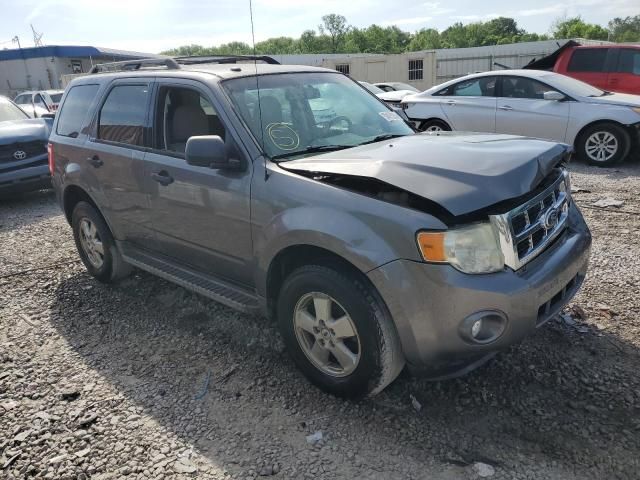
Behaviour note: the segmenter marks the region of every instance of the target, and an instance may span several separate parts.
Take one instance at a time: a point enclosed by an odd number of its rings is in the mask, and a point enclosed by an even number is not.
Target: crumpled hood
[[[607,95],[599,97],[583,97],[584,102],[600,104],[605,104],[621,106],[640,107],[640,96],[636,95],[620,93],[612,93],[611,95]]]
[[[287,170],[346,175],[374,178],[440,204],[452,214],[457,216],[475,211],[508,199],[519,197],[533,190],[564,157],[570,149],[568,145],[530,138],[507,135],[450,132],[437,134],[418,134],[292,161],[283,162],[279,165]]]
[[[400,101],[407,96],[415,94],[415,92],[408,90],[400,90],[396,91],[392,91],[375,94],[382,100],[385,101],[395,101],[399,102]]]
[[[0,145],[5,145],[18,142],[22,143],[39,140],[45,141],[49,138],[52,120],[48,119],[26,119],[22,120],[0,122]]]

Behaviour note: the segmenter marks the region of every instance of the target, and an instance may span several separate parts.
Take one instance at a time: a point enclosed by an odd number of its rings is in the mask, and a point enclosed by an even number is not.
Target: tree
[[[415,33],[412,37],[408,47],[408,51],[415,51],[437,49],[442,48],[442,43],[439,32],[435,29],[430,28],[426,29],[423,29]]]
[[[640,42],[640,14],[633,17],[619,18],[615,18],[608,23],[609,30],[611,35],[611,40],[618,42]]]
[[[340,47],[348,30],[347,21],[344,16],[336,14],[330,14],[322,16],[323,25],[319,26],[320,33],[323,34],[327,31],[331,41],[331,49],[332,53],[337,53],[340,49]]]
[[[572,18],[556,20],[552,26],[551,34],[553,38],[559,39],[580,38],[602,40],[607,40],[609,36],[609,32],[604,28],[596,24],[589,24],[583,21],[581,17],[577,16]]]

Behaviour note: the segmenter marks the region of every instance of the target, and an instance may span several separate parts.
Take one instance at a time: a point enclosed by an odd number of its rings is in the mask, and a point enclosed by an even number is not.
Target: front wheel
[[[629,151],[630,145],[629,136],[625,130],[619,126],[611,123],[602,123],[590,127],[583,132],[577,142],[576,147],[579,157],[585,161],[593,165],[604,166],[610,166],[624,159]]]
[[[284,282],[278,298],[278,319],[284,340],[292,359],[307,378],[321,389],[338,396],[355,398],[376,394],[395,379],[405,365],[398,335],[389,313],[377,293],[363,278],[342,268],[331,268],[315,265],[308,265],[295,270]]]
[[[427,120],[423,122],[419,125],[419,131],[426,132],[434,132],[451,131],[451,127],[445,122],[441,120],[435,119],[430,119],[432,120]]]

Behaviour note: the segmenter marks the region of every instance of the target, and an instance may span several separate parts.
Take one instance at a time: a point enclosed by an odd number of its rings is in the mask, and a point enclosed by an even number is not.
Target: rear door
[[[159,249],[163,254],[184,265],[247,286],[252,283],[252,270],[250,266],[252,251],[250,220],[250,199],[251,163],[238,148],[238,144],[208,87],[198,82],[184,79],[159,79],[154,102],[153,134],[153,147],[146,156],[147,166],[145,177],[150,193],[151,215]],[[219,135],[225,142],[228,154],[234,158],[242,159],[247,167],[244,171],[227,171],[187,165],[184,152],[188,138],[198,135]]]
[[[607,90],[624,93],[640,95],[640,48],[636,47],[628,47],[610,50],[615,53],[614,65],[609,74]]]
[[[567,75],[597,87],[606,90],[608,87],[608,82],[607,61],[609,53],[609,48],[576,48],[571,52],[571,56],[568,62],[566,73]]]
[[[116,239],[130,242],[143,246],[149,245],[153,240],[153,232],[150,219],[148,194],[144,189],[144,156],[150,141],[149,111],[152,84],[150,79],[139,78],[117,80],[108,87],[93,122],[91,139],[87,142],[88,154],[82,159],[84,170],[88,176],[94,177],[94,181],[100,188],[103,199],[102,208]]]
[[[494,75],[469,79],[452,85],[438,94],[442,108],[452,129],[460,131],[495,132],[496,101],[495,92],[497,78]]]
[[[496,122],[496,132],[500,133],[522,135],[560,141],[564,141],[568,122],[570,107],[570,101],[553,101],[544,99],[544,92],[556,90],[542,82],[530,78],[517,76],[501,76],[498,91]]]

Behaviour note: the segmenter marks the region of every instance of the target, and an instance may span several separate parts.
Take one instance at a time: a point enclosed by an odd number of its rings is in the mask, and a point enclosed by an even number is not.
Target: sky
[[[249,0],[38,0],[0,0],[0,49],[17,47],[10,39],[18,35],[22,47],[34,46],[30,23],[43,35],[42,39],[45,45],[90,45],[154,53],[174,47],[193,43],[209,46],[236,40],[251,43],[251,25]],[[520,27],[530,32],[547,33],[553,21],[559,17],[581,15],[587,22],[605,25],[612,18],[640,14],[640,0],[567,0],[563,3],[553,0],[490,0],[432,1],[410,0],[376,1],[366,0],[252,0],[256,42],[275,36],[298,36],[306,29],[317,29],[323,14],[337,13],[345,16],[350,25],[365,27],[374,23],[381,25],[396,25],[406,31],[414,31],[427,27],[442,30],[458,20],[464,23],[487,20],[500,16],[515,17]]]

